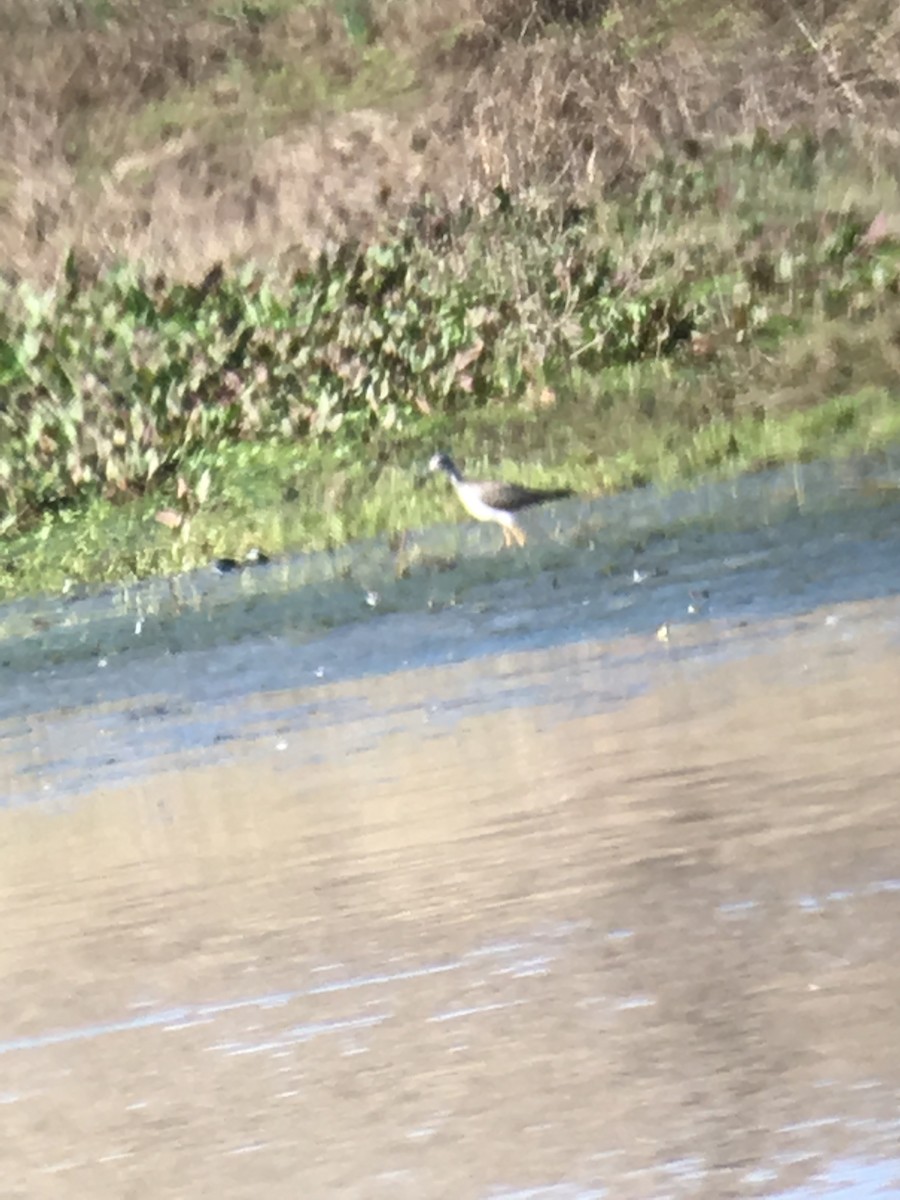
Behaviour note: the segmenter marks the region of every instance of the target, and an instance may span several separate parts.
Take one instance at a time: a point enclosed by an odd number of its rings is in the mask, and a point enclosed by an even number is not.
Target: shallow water
[[[702,526],[608,557],[601,545],[519,575],[476,580],[452,603],[382,613],[324,632],[296,626],[171,654],[108,652],[98,632],[95,655],[6,656],[0,714],[0,1103],[6,1137],[0,1150],[4,1197],[548,1197],[871,1197],[900,1195],[900,843],[900,523],[890,503],[786,511],[762,530]]]

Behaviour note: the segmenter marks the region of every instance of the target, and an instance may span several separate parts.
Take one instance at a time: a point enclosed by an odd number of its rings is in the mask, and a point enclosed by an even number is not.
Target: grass
[[[333,548],[348,542],[378,536],[394,538],[406,531],[464,518],[442,479],[422,481],[428,454],[441,440],[408,441],[403,451],[408,465],[374,469],[370,458],[351,459],[328,448],[301,457],[289,444],[238,445],[216,456],[208,501],[174,532],[153,520],[161,501],[153,496],[117,507],[100,498],[78,508],[47,515],[28,532],[7,540],[0,579],[0,597],[65,591],[76,583],[130,581],[202,565],[219,556],[240,557],[255,544],[274,555]],[[629,447],[604,459],[565,425],[554,432],[541,419],[520,421],[512,446],[509,431],[484,417],[459,432],[453,447],[473,476],[499,474],[541,486],[568,485],[585,497],[614,492],[651,479],[665,488],[686,485],[701,479],[724,478],[778,464],[877,451],[900,440],[900,406],[885,388],[870,387],[767,422],[751,412],[733,421],[715,420],[692,432],[650,421],[617,434]]]
[[[890,11],[875,0],[779,9],[647,0],[626,7],[583,0],[353,0],[341,5],[278,1],[17,6],[10,0],[9,36],[0,48],[7,118],[0,134],[0,255],[8,280],[0,298],[0,598],[174,570],[262,543],[270,553],[327,547],[449,518],[456,512],[441,486],[414,487],[418,469],[436,447],[451,447],[473,473],[498,472],[595,495],[653,482],[667,487],[787,462],[879,449],[897,440],[900,355],[900,188],[892,135],[900,112]],[[175,532],[153,519],[163,509],[178,515]]]

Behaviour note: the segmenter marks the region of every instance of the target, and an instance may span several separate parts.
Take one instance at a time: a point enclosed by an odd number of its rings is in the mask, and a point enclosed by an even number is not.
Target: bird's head
[[[433,455],[429,462],[429,471],[432,472],[442,471],[452,478],[461,478],[460,473],[449,454],[445,452],[438,452]]]

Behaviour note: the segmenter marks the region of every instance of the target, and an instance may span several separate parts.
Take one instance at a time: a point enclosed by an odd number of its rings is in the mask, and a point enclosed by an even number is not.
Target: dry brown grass
[[[0,270],[47,281],[72,246],[101,265],[117,257],[137,258],[178,275],[202,275],[214,261],[260,260],[295,266],[337,239],[370,237],[427,194],[446,204],[503,186],[570,198],[612,191],[661,155],[702,154],[706,146],[766,128],[776,136],[794,126],[840,138],[867,171],[894,167],[900,157],[900,11],[890,0],[769,0],[765,5],[638,1],[630,5],[584,0],[371,0],[367,39],[352,36],[336,4],[183,4],[158,0],[115,6],[115,20],[84,0],[0,0]]]

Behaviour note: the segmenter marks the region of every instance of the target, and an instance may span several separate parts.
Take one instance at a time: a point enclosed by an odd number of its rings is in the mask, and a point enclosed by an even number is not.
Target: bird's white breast
[[[510,528],[515,526],[516,522],[513,514],[490,507],[481,498],[478,483],[465,482],[455,484],[456,490],[460,500],[471,516],[480,521],[493,521]]]

